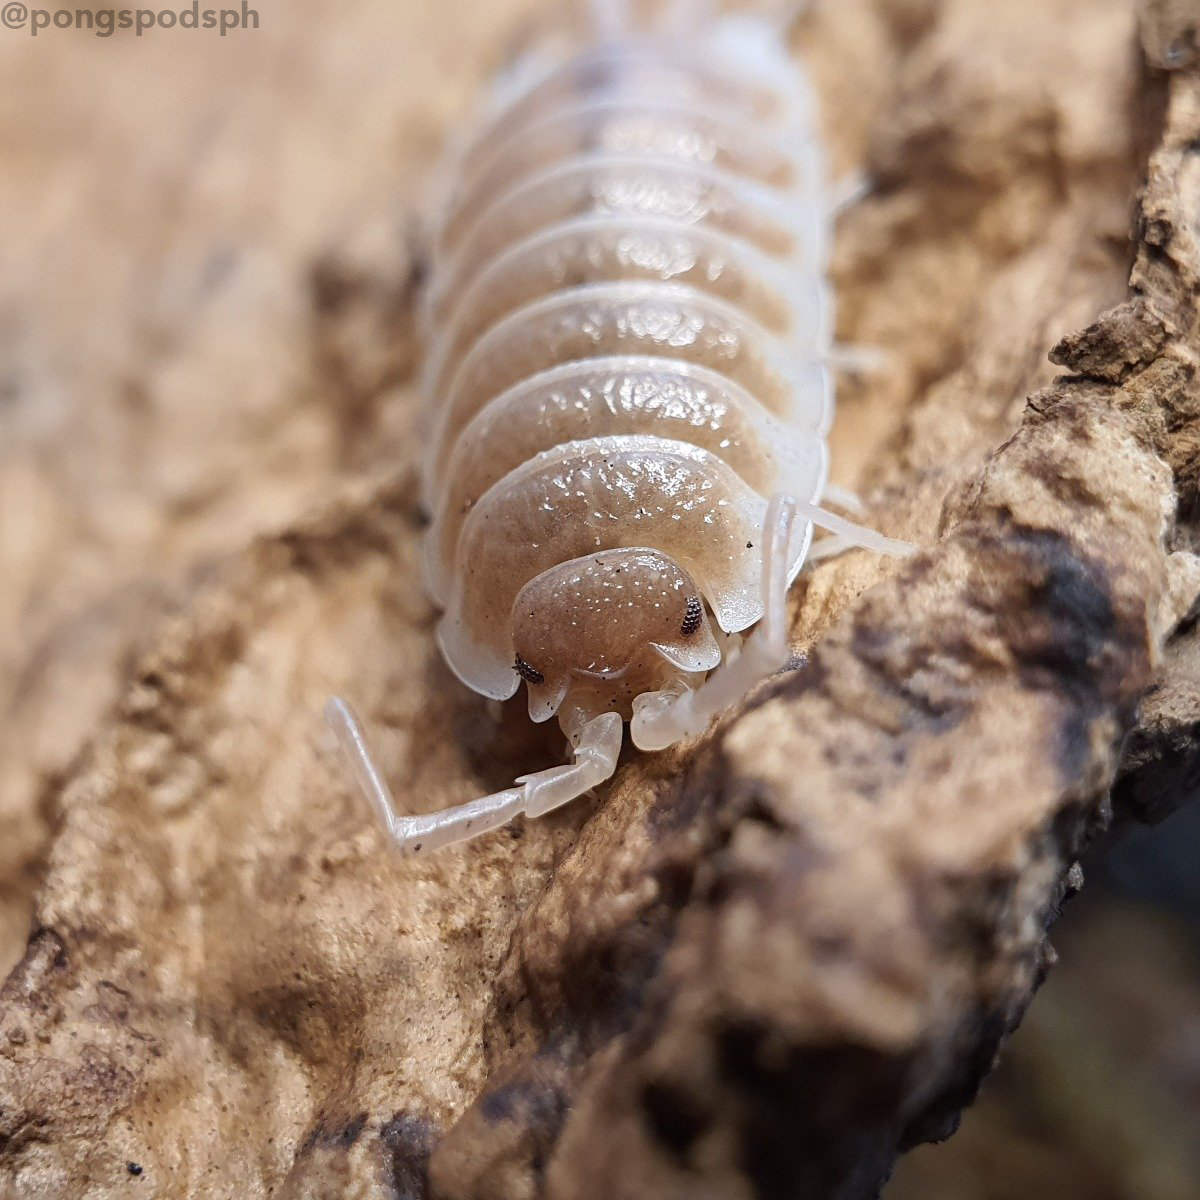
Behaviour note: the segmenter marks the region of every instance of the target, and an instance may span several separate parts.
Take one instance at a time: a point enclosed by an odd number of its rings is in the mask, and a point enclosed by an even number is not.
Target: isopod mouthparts
[[[506,700],[524,683],[535,722],[557,715],[573,746],[573,762],[520,779],[516,787],[428,817],[399,817],[349,706],[337,700],[326,710],[366,792],[401,850],[420,853],[565,804],[613,774],[626,719],[641,748],[659,748],[694,733],[788,658],[786,596],[819,524],[836,534],[827,544],[901,553],[908,548],[820,509],[827,483],[826,433],[832,416],[830,302],[823,274],[830,210],[810,91],[777,31],[765,20],[742,16],[661,37],[653,33],[610,39],[507,89],[459,158],[437,235],[426,303],[424,490],[433,519],[424,556],[428,589],[443,610],[436,634],[448,664],[463,683],[485,696]]]

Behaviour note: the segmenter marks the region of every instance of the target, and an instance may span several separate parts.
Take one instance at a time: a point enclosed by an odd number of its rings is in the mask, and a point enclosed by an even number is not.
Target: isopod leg
[[[846,512],[856,516],[864,515],[866,511],[865,505],[859,496],[851,490],[829,482],[824,488],[823,499]]]
[[[830,220],[835,220],[851,208],[862,202],[873,191],[874,183],[870,176],[860,171],[853,171],[834,182],[827,195],[827,212]]]
[[[334,696],[326,705],[325,717],[353,771],[360,788],[383,827],[402,854],[422,854],[481,835],[507,824],[522,812],[535,817],[569,802],[612,776],[620,752],[622,724],[618,714],[608,713],[592,719],[583,727],[574,750],[574,762],[521,778],[516,786],[440,812],[416,816],[398,815],[389,789],[370,752],[361,724],[346,701]]]
[[[887,350],[876,346],[866,345],[846,345],[838,344],[830,348],[826,355],[825,362],[833,371],[851,375],[867,375],[884,373],[890,369],[894,360]]]
[[[768,506],[763,529],[762,592],[763,616],[736,656],[723,663],[696,690],[648,693],[636,699],[630,733],[636,746],[644,750],[662,749],[687,736],[701,733],[713,717],[735,703],[756,684],[784,666],[790,654],[787,632],[787,598],[795,535],[802,522],[810,522],[834,533],[840,548],[859,546],[892,556],[907,556],[915,549],[908,543],[887,537],[794,497],[776,495]]]
[[[615,772],[622,742],[623,722],[618,714],[610,712],[594,717],[584,725],[574,746],[574,762],[521,777],[517,780],[524,788],[523,810],[529,817],[538,817],[579,797],[610,778]]]
[[[892,557],[907,557],[915,553],[915,545],[906,541],[889,537],[869,528],[825,510],[816,505],[796,500],[790,500],[802,518],[840,537],[847,547],[859,547]]]
[[[840,555],[848,550],[856,548],[856,542],[836,534],[816,542],[811,546],[806,561],[810,563],[816,562]]]

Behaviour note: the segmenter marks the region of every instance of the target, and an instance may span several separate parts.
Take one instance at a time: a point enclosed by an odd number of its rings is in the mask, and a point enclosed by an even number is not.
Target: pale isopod
[[[427,300],[425,497],[432,519],[426,547],[426,586],[442,609],[438,643],[458,679],[486,697],[508,699],[525,683],[532,720],[558,718],[574,749],[573,762],[522,778],[511,789],[428,816],[399,816],[349,706],[332,699],[326,712],[368,798],[402,851],[421,853],[563,805],[612,776],[627,720],[636,746],[657,750],[696,732],[787,659],[785,594],[809,553],[815,525],[835,534],[821,546],[857,545],[897,555],[910,548],[818,507],[828,492],[825,435],[832,417],[830,304],[823,272],[830,208],[810,93],[773,27],[763,19],[725,17],[698,31],[613,38],[508,89],[457,161],[455,187],[444,209]]]

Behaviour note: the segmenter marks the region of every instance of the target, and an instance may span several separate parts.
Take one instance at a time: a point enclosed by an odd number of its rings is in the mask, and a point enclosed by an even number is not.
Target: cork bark
[[[533,1198],[872,1198],[905,1148],[949,1134],[1054,958],[1046,930],[1080,877],[1078,855],[1110,821],[1158,818],[1197,791],[1200,396],[1200,24],[1189,3],[1112,0],[847,0],[796,19],[793,40],[822,93],[833,163],[869,166],[876,190],[839,225],[834,266],[841,338],[887,348],[888,371],[844,384],[832,444],[837,476],[865,493],[874,523],[921,546],[904,565],[853,552],[807,573],[794,594],[794,663],[698,740],[657,756],[629,753],[612,784],[566,810],[423,860],[398,860],[368,821],[318,723],[327,693],[350,694],[370,724],[401,807],[426,812],[495,788],[562,755],[557,735],[465,692],[439,660],[420,584],[411,312],[422,271],[416,206],[434,154],[483,77],[551,18],[512,6],[383,5],[348,6],[334,36],[306,4],[264,20],[259,42],[183,49],[72,46],[76,77],[54,100],[68,116],[99,81],[158,78],[172,97],[139,128],[109,112],[49,206],[40,255],[4,285],[45,319],[15,336],[28,362],[3,455],[5,576],[4,876],[8,935],[30,938],[0,994],[0,1196]],[[67,230],[74,231],[87,303],[66,306]],[[110,347],[84,364],[52,354],[84,332]],[[244,82],[251,62],[291,81],[270,99]],[[17,86],[36,87],[35,59],[6,42]],[[100,206],[130,192],[154,219],[155,239],[131,211]],[[148,275],[113,281],[111,265],[141,255]],[[33,162],[21,183],[32,196],[47,172]]]

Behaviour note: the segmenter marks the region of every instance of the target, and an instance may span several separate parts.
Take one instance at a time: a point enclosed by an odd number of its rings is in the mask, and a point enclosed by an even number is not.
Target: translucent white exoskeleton
[[[823,276],[830,207],[810,93],[773,27],[759,18],[714,20],[705,30],[616,38],[509,85],[456,163],[454,187],[434,241],[434,267],[427,298],[425,499],[431,516],[425,562],[428,591],[443,611],[437,637],[447,662],[467,687],[496,700],[509,699],[524,681],[532,720],[558,718],[574,749],[573,762],[522,778],[512,789],[428,816],[399,816],[350,708],[335,698],[326,711],[369,799],[401,850],[424,852],[566,804],[614,773],[626,720],[641,749],[659,749],[694,733],[787,660],[786,591],[810,553],[814,525],[833,532],[819,547],[857,545],[896,554],[909,548],[820,508],[829,491],[825,436],[832,416],[830,302]]]

